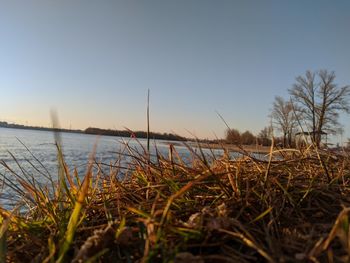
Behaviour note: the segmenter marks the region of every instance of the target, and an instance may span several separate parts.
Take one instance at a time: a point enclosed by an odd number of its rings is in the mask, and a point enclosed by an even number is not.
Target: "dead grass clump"
[[[36,184],[34,180],[26,180],[18,175],[13,175],[23,194],[22,204],[10,211],[1,208],[0,249],[3,261],[10,262],[211,262],[348,262],[350,258],[350,237],[348,217],[350,210],[349,181],[350,177],[349,156],[312,150],[305,152],[296,151],[270,152],[275,158],[260,160],[245,154],[241,157],[233,159],[228,156],[210,160],[204,155],[198,155],[189,149],[192,154],[193,163],[189,164],[183,161],[171,145],[168,158],[157,153],[156,158],[150,158],[146,151],[142,153],[131,150],[123,157],[131,158],[127,170],[117,165],[111,165],[109,174],[105,173],[100,164],[91,162],[84,177],[71,174],[60,153],[60,174],[58,182],[49,187]],[[117,179],[122,171],[124,179]],[[27,209],[20,209],[25,202]]]

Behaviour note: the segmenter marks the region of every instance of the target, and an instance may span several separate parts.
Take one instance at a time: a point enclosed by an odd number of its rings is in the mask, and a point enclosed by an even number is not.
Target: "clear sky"
[[[326,69],[336,71],[338,85],[350,84],[350,1],[310,0],[271,1],[251,0],[233,1],[178,0],[116,1],[60,0],[30,1],[2,0],[0,4],[0,120],[48,126],[50,122],[50,108],[56,108],[62,127],[82,128],[93,127],[141,130],[146,130],[146,105],[147,89],[151,89],[151,130],[162,132],[173,132],[189,137],[188,130],[200,137],[222,137],[226,127],[214,111],[219,112],[230,126],[243,131],[248,129],[256,133],[269,123],[268,114],[275,95],[288,97],[287,89],[293,85],[296,76],[304,74],[306,70]],[[341,120],[347,130],[343,138],[350,137],[350,117],[343,115]]]

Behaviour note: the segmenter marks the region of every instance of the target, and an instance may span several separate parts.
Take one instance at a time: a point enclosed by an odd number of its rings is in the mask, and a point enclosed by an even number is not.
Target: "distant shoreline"
[[[147,133],[142,131],[136,131],[126,130],[122,131],[118,130],[114,130],[95,128],[88,128],[84,130],[76,129],[53,128],[33,126],[29,126],[17,124],[10,124],[6,122],[0,122],[0,128],[6,128],[28,130],[48,131],[53,132],[60,132],[81,134],[96,135],[110,136],[128,138],[133,137],[139,139],[147,139]],[[222,144],[215,142],[210,143],[206,142],[201,142],[197,143],[192,140],[172,134],[164,134],[151,132],[150,137],[153,141],[153,139],[168,141],[176,141],[176,143],[168,143],[177,146],[183,146],[182,142],[187,142],[193,147],[199,147],[209,149],[226,149],[238,152],[243,150],[252,153],[266,154],[270,152],[270,146],[252,145],[245,145],[240,148],[236,145],[224,143]]]
[[[238,146],[233,144],[221,143],[223,144],[213,143],[196,143],[198,144],[193,144],[191,145],[198,146],[199,146],[203,148],[214,149],[226,149],[237,152],[245,151],[249,153],[266,154],[268,154],[270,151],[270,146],[254,145],[242,145],[241,148]]]
[[[77,133],[84,133],[84,131],[82,130],[77,129],[71,130],[73,129],[56,128],[52,128],[35,126],[29,126],[18,124],[12,124],[5,122],[1,122],[0,120],[0,128],[9,128],[16,129],[31,130],[50,131],[56,132],[56,131],[60,132]]]
[[[44,131],[57,132],[76,133],[83,134],[98,135],[130,138],[147,139],[147,132],[142,131],[120,130],[102,129],[98,128],[90,127],[84,130],[76,129],[53,128],[33,126],[29,126],[18,124],[11,124],[6,122],[0,121],[0,128],[7,128],[27,130],[35,130]],[[150,132],[150,139],[166,140],[177,141],[186,141],[189,139],[173,134],[166,133],[162,133]]]
[[[227,149],[231,151],[240,152],[245,151],[249,153],[266,154],[270,153],[270,146],[254,145],[242,145],[241,148],[236,145],[232,144],[222,143],[222,144],[214,142],[215,143],[207,143],[190,141],[186,143],[192,147],[199,147],[203,149],[216,149],[220,150]],[[181,142],[177,142],[173,143],[169,142],[168,145],[181,146],[185,146]]]

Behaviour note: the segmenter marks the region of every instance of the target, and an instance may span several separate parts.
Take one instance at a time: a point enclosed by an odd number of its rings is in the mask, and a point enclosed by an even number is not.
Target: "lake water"
[[[20,175],[28,174],[35,177],[40,183],[47,184],[47,179],[42,174],[50,173],[54,179],[57,179],[57,149],[55,145],[54,133],[46,131],[0,128],[0,161],[4,162]],[[141,152],[146,148],[147,143],[146,139],[139,139],[139,140],[109,136],[101,136],[73,133],[60,133],[61,141],[65,160],[68,166],[72,170],[76,167],[80,175],[84,175],[90,155],[94,149],[94,145],[97,145],[95,158],[98,162],[102,162],[107,164],[115,162],[120,154],[125,148],[127,142],[131,149]],[[8,184],[16,180],[9,170],[0,164],[0,205],[7,205],[7,199],[16,199],[12,194],[11,188],[7,187],[4,183],[4,176]],[[169,142],[159,140],[155,141],[151,141],[151,155],[156,154],[156,146],[159,153],[166,156],[168,155],[169,147]],[[190,158],[190,153],[188,149],[177,142],[175,147],[179,154],[184,158]],[[223,154],[223,150],[213,150],[215,155],[219,156]],[[123,161],[126,166],[129,158],[125,157]],[[203,149],[206,154],[211,155],[211,151]],[[44,167],[31,155],[31,153],[41,162]],[[16,159],[21,167],[17,166]],[[30,149],[30,153],[26,148]],[[21,142],[25,145],[24,147]]]

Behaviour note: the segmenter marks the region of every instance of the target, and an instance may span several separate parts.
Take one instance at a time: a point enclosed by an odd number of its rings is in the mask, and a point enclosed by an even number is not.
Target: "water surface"
[[[11,169],[22,177],[33,177],[42,185],[48,184],[48,179],[44,176],[50,174],[54,180],[57,180],[58,169],[57,152],[54,133],[48,131],[0,128],[0,160],[8,165]],[[118,159],[120,159],[120,153],[124,153],[122,160],[121,165],[127,167],[131,160],[127,157],[128,151],[125,144],[133,151],[143,152],[146,147],[147,143],[146,139],[135,139],[110,136],[100,136],[76,133],[60,133],[60,139],[63,151],[65,161],[72,172],[75,167],[81,176],[84,175],[88,162],[95,145],[96,145],[96,151],[95,158],[98,163],[113,164]],[[187,147],[178,142],[173,142],[158,140],[151,140],[151,154],[155,159],[156,149],[162,155],[167,156],[169,151],[169,144],[173,143],[180,156],[187,160],[191,159],[191,154]],[[1,199],[14,199],[12,190],[4,184],[4,180],[9,184],[14,184],[19,186],[10,170],[0,164],[0,194]],[[223,150],[213,150],[214,156],[219,156],[223,154]],[[213,154],[208,150],[202,149],[209,156]],[[198,152],[198,149],[193,150]]]

